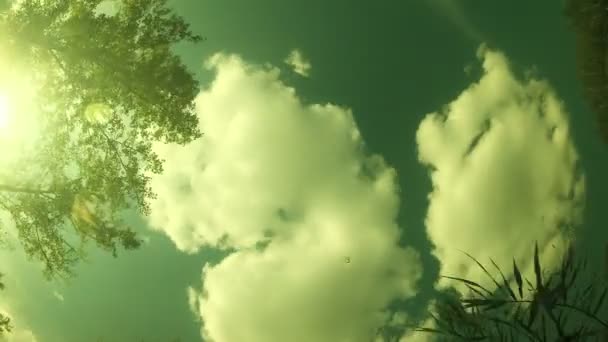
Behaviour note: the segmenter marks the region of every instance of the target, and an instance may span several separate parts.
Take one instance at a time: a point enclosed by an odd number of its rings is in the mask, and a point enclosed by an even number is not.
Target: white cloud
[[[199,295],[197,291],[194,287],[190,286],[188,286],[186,291],[188,302],[188,306],[191,312],[198,318],[199,314],[200,301],[199,300]]]
[[[166,161],[164,173],[153,178],[151,183],[159,198],[152,203],[151,225],[166,232],[181,250],[193,252],[205,245],[225,245],[238,250],[216,265],[203,268],[204,286],[200,294],[189,290],[189,304],[202,317],[204,334],[216,342],[231,341],[369,341],[387,317],[384,309],[391,300],[412,296],[422,269],[416,251],[398,247],[399,229],[395,222],[399,203],[394,169],[385,165],[381,157],[364,153],[359,133],[349,110],[333,105],[303,105],[293,90],[280,82],[277,68],[263,68],[249,65],[238,57],[219,54],[210,59],[208,66],[218,72],[212,86],[197,97],[197,109],[205,137],[187,146],[158,146],[157,150]]]
[[[53,291],[53,296],[58,300],[62,302],[65,300],[64,296],[58,291],[54,290],[56,291]]]
[[[307,77],[311,74],[309,74],[311,67],[311,65],[309,61],[305,59],[300,50],[294,49],[290,53],[284,62],[292,67],[294,72],[302,76]]]
[[[480,80],[465,90],[440,113],[431,113],[421,122],[417,134],[420,161],[435,168],[431,175],[433,186],[426,222],[429,237],[436,247],[435,253],[441,263],[441,273],[490,283],[478,267],[456,249],[469,253],[485,264],[491,256],[505,271],[512,270],[512,256],[529,272],[534,241],[538,239],[543,265],[550,266],[564,247],[565,240],[556,227],[560,223],[570,225],[579,223],[584,197],[584,178],[576,171],[577,155],[570,138],[566,112],[558,98],[546,82],[530,79],[520,81],[514,77],[503,54],[489,50],[482,46],[477,54],[483,63],[484,74]],[[478,143],[469,151],[475,139],[480,136]],[[441,281],[440,286],[446,285],[447,281]]]

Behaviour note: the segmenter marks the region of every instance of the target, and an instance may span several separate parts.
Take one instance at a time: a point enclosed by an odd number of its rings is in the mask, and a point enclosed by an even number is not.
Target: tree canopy
[[[192,33],[187,23],[168,8],[166,0],[115,0],[116,13],[106,13],[100,10],[108,1],[92,0],[48,1],[42,0],[20,0],[0,12],[0,96],[5,89],[8,94],[15,79],[26,79],[30,97],[15,99],[14,114],[21,117],[29,113],[26,139],[32,147],[25,153],[0,160],[0,209],[10,214],[20,241],[29,256],[42,262],[46,276],[68,276],[76,262],[83,257],[83,244],[93,240],[96,245],[115,254],[119,246],[132,250],[141,244],[134,231],[121,220],[121,211],[134,208],[144,215],[149,211],[148,202],[154,195],[149,185],[149,175],[162,172],[162,162],[151,148],[155,141],[184,144],[200,137],[193,101],[198,91],[198,83],[172,50],[174,43],[200,41],[201,37]],[[0,146],[1,151],[16,149],[14,145]]]
[[[583,85],[583,92],[596,116],[600,134],[604,141],[608,143],[608,0],[566,0],[564,12],[577,34],[577,67],[578,75]]]

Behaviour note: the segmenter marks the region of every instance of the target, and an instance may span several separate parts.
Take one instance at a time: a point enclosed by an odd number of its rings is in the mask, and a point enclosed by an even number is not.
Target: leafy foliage
[[[3,333],[7,332],[11,332],[10,318],[0,313],[0,337]],[[1,281],[0,284],[0,290],[4,290],[4,285]],[[2,278],[2,274],[0,274],[0,279]]]
[[[608,0],[566,0],[564,12],[577,34],[577,68],[579,77],[583,83],[584,93],[593,111],[595,111],[601,135],[605,142],[608,142]]]
[[[152,142],[157,141],[185,144],[201,136],[192,103],[199,87],[194,78],[170,48],[177,42],[197,42],[202,39],[190,31],[187,23],[168,8],[166,0],[116,0],[120,7],[114,15],[102,14],[98,9],[103,0],[82,0],[60,1],[24,0],[16,7],[0,14],[0,42],[13,56],[12,60],[27,68],[35,76],[41,135],[37,141],[37,152],[16,162],[13,176],[0,179],[0,208],[10,213],[16,225],[19,237],[28,255],[43,262],[46,276],[69,275],[74,264],[84,256],[82,247],[74,244],[73,237],[80,237],[81,243],[92,240],[100,247],[116,254],[118,245],[130,250],[141,245],[133,230],[120,219],[121,211],[134,207],[144,214],[149,212],[148,200],[154,196],[149,186],[149,174],[162,172],[162,162],[152,150]]]
[[[494,261],[489,259],[500,275],[500,280],[493,276],[479,261],[467,254],[471,259],[477,263],[497,287],[492,291],[473,281],[457,277],[443,276],[463,283],[470,291],[470,297],[463,298],[458,292],[441,300],[437,306],[438,315],[432,315],[437,328],[416,327],[418,331],[438,334],[445,337],[438,340],[490,341],[600,341],[608,327],[608,323],[598,317],[608,290],[605,286],[599,295],[595,289],[597,282],[591,281],[582,287],[576,279],[586,267],[586,261],[574,263],[574,251],[571,246],[564,257],[560,268],[544,280],[536,244],[533,263],[535,279],[534,284],[525,278],[531,296],[524,296],[523,292],[524,280],[517,264],[513,263],[514,279],[507,279]],[[517,288],[517,292],[510,286],[510,281],[514,281]],[[580,319],[573,324],[572,317]]]

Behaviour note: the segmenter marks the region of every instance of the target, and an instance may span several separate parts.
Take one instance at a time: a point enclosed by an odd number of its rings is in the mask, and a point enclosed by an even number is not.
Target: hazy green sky
[[[608,211],[602,209],[608,194],[608,155],[582,97],[574,66],[574,38],[561,15],[559,2],[547,0],[530,1],[418,0],[413,1],[279,0],[172,0],[172,5],[207,41],[198,45],[176,47],[186,63],[201,80],[202,92],[197,101],[204,139],[185,148],[157,147],[167,160],[166,173],[152,182],[159,195],[150,218],[132,218],[149,241],[139,252],[121,253],[117,260],[95,251],[69,284],[45,283],[35,265],[25,262],[18,252],[1,254],[8,261],[4,304],[14,316],[17,334],[7,340],[49,342],[114,341],[202,341],[201,329],[217,342],[250,341],[368,341],[387,318],[379,314],[386,306],[413,318],[423,317],[439,272],[478,275],[463,265],[455,248],[510,264],[511,257],[528,261],[535,238],[548,246],[559,241],[551,228],[557,222],[576,222],[582,202],[586,202],[576,240],[591,257],[591,266],[601,268]],[[294,69],[284,61],[294,49],[310,65]],[[238,251],[226,259],[208,247],[221,241]],[[428,115],[443,110],[448,120]],[[473,140],[482,133],[482,140],[470,149]],[[433,179],[425,163],[434,166]],[[546,260],[553,258],[547,247]]]

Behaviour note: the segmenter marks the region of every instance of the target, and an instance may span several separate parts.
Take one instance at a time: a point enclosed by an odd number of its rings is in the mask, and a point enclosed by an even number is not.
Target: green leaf
[[[486,295],[479,290],[473,286],[465,283],[465,284],[469,290],[473,292],[483,298],[488,298],[487,295]]]
[[[608,288],[604,288],[604,289],[593,311],[593,315],[596,315],[601,307],[602,304],[604,300],[608,290]]]
[[[509,303],[509,301],[503,300],[496,300],[491,304],[489,305],[484,308],[484,311],[489,311],[494,310],[500,308]]]
[[[492,292],[484,288],[484,287],[477,283],[473,281],[462,278],[457,277],[445,276],[441,276],[441,277],[454,280],[457,280],[469,285],[474,286],[485,291],[486,292],[490,295],[492,294]]]
[[[540,318],[542,318],[542,322],[541,323],[542,327],[543,341],[547,341],[547,335],[546,320],[544,315]]]
[[[523,300],[523,292],[522,288],[523,286],[523,282],[521,274],[514,259],[513,260],[513,270],[516,282],[518,286],[518,292],[521,300],[522,298]]]
[[[535,299],[530,305],[530,309],[528,321],[527,326],[529,328],[531,327],[538,313],[539,306],[537,301]]]
[[[493,301],[488,299],[468,298],[470,299],[464,299],[460,301],[464,304],[465,308],[469,308],[479,306],[484,306],[489,304]]]
[[[499,288],[500,290],[501,286],[496,280],[487,270],[480,262],[468,253],[461,250],[459,250],[460,252],[464,254],[476,263],[484,272],[494,283],[496,286],[498,290]]]
[[[508,283],[502,271],[491,257],[490,260],[490,261],[499,272],[503,281],[503,285],[505,289],[506,289],[513,300],[517,300],[515,294]]]
[[[543,288],[542,277],[542,272],[539,259],[538,243],[536,241],[535,245],[534,260],[534,270],[536,278],[536,287],[537,289],[541,289]]]

